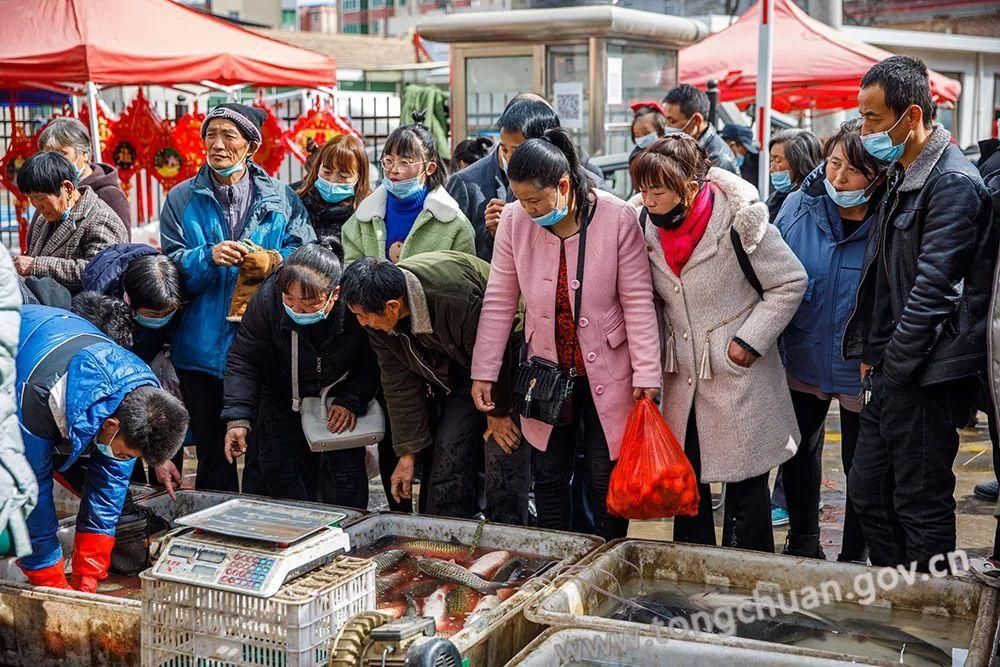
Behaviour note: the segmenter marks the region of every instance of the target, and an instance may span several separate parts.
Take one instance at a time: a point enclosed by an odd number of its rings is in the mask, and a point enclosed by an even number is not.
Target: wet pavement
[[[990,555],[997,521],[993,516],[994,504],[973,497],[973,488],[977,483],[993,479],[991,444],[987,430],[985,414],[979,413],[976,427],[961,431],[959,451],[955,461],[957,518],[957,547],[965,550],[970,557]],[[835,405],[828,418],[823,456],[823,479],[821,487],[821,499],[824,507],[820,514],[821,539],[823,549],[829,559],[833,559],[840,550],[846,490],[846,481],[841,460],[839,418]],[[670,540],[672,535],[672,520],[631,522],[628,537],[661,540]],[[776,550],[780,552],[787,533],[787,526],[774,528]],[[717,539],[721,539],[722,509],[715,512]],[[721,485],[713,485],[713,492],[717,495]]]

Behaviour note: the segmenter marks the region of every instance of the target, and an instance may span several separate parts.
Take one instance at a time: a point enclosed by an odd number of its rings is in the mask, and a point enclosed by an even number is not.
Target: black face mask
[[[655,214],[645,208],[646,213],[651,222],[657,227],[668,230],[677,228],[683,223],[687,214],[687,209],[682,202],[678,202],[678,204],[668,212],[663,214]]]

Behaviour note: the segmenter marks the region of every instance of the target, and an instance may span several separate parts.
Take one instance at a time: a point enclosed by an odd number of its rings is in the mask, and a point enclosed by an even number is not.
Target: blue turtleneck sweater
[[[422,210],[428,191],[426,187],[416,193],[404,199],[400,199],[387,192],[385,221],[386,229],[386,251],[388,252],[389,247],[396,242],[404,242],[411,230],[416,218]]]

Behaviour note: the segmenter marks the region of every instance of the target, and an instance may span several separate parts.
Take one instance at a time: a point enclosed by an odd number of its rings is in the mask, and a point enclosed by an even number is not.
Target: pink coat
[[[659,387],[661,383],[660,347],[649,265],[635,209],[609,193],[597,192],[597,209],[587,232],[584,282],[578,336],[593,399],[607,440],[611,459],[617,459],[627,419],[634,405],[633,387]],[[535,223],[517,202],[504,207],[496,236],[490,277],[480,316],[472,364],[472,378],[492,382],[498,379],[507,338],[520,296],[525,302],[525,336],[529,358],[535,356],[556,362],[555,308],[561,240]],[[541,451],[546,449],[552,427],[536,420],[523,419],[520,426],[528,442]],[[565,241],[571,305],[574,301],[579,235]]]

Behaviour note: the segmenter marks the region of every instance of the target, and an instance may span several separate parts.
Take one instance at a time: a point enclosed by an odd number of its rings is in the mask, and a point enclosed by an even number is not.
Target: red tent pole
[[[772,97],[772,37],[774,17],[773,6],[774,0],[761,0],[758,5],[760,19],[758,37],[758,71],[756,91],[757,125],[756,129],[760,150],[758,190],[762,201],[768,196],[769,175],[769,158],[770,124]]]

